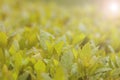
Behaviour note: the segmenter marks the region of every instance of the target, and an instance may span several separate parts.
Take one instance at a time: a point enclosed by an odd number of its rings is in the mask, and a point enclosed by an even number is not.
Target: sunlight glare
[[[119,16],[119,11],[120,5],[119,7],[119,2],[112,0],[114,1],[107,1],[103,7],[104,7],[104,13],[105,13],[107,17],[114,17],[115,18]]]
[[[111,13],[116,14],[118,13],[119,9],[119,4],[118,6],[117,2],[112,2],[114,3],[110,3],[108,6],[108,9]]]

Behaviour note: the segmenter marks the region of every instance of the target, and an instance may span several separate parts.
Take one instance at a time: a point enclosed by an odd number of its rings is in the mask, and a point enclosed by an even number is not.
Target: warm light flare
[[[120,10],[119,2],[117,1],[113,1],[115,0],[111,1],[105,2],[104,7],[103,5],[104,9],[104,12],[107,17],[118,17],[119,15],[119,8]]]
[[[110,3],[108,6],[108,10],[113,13],[118,13],[119,9],[119,7],[118,3],[114,2],[115,3]]]

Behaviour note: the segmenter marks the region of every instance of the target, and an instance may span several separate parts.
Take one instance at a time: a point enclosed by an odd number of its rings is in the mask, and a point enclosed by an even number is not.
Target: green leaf
[[[21,51],[17,52],[14,56],[15,66],[16,70],[18,70],[19,71],[22,66],[23,57],[22,54],[24,52]]]
[[[83,63],[84,67],[89,67],[90,63],[91,65],[90,60],[92,60],[92,50],[90,44],[91,43],[87,43],[85,46],[84,45],[82,49],[80,49],[79,53],[80,51],[79,58],[80,58],[82,63]]]
[[[43,80],[52,80],[52,78],[48,75],[50,74],[44,73],[42,75]]]
[[[67,51],[64,53],[63,54],[61,58],[61,61],[60,61],[62,65],[65,69],[69,71],[71,69],[73,62],[74,58],[72,52],[68,51]]]
[[[82,41],[85,37],[85,35],[83,34],[79,34],[81,35],[75,35],[72,43],[75,44],[83,42]]]
[[[16,41],[13,41],[13,43],[10,47],[9,52],[12,56],[13,55],[19,50],[19,46],[18,41],[14,40]]]
[[[43,31],[40,32],[40,37],[38,37],[40,42],[40,46],[45,50],[47,50],[47,45],[46,44],[47,42],[51,42],[54,38],[54,36],[47,32]]]
[[[34,65],[34,68],[37,74],[40,74],[46,71],[46,66],[44,62],[40,60]]]
[[[5,54],[4,54],[2,49],[0,47],[0,67],[2,67],[2,66],[5,62]]]
[[[88,55],[92,53],[92,51],[90,43],[88,43],[84,46],[83,47],[81,53],[82,54]]]
[[[66,80],[65,73],[62,67],[60,66],[59,65],[56,69],[55,76],[54,74],[54,79],[52,80]]]
[[[7,46],[7,36],[4,32],[0,32],[0,47],[2,47],[3,49],[3,47]]]
[[[59,57],[61,54],[64,43],[65,42],[60,41],[62,42],[58,42],[57,45],[56,43],[54,47],[58,54]]]
[[[7,65],[3,65],[2,70],[2,76],[3,78],[1,79],[6,80],[13,80],[12,74],[11,73],[8,69]]]
[[[75,60],[76,59],[78,58],[78,51],[75,49],[72,50]]]
[[[18,80],[26,80],[30,79],[30,74],[27,72],[25,72],[19,76]]]
[[[113,70],[110,68],[105,67],[98,69],[96,72],[96,74],[99,73],[97,74],[107,72]]]

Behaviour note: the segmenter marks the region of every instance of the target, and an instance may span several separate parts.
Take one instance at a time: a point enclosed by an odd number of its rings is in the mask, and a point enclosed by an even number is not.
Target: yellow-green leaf
[[[7,44],[7,36],[4,32],[0,32],[0,47],[5,47]]]

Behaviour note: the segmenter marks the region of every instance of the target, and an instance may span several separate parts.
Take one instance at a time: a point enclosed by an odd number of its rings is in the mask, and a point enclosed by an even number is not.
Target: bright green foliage
[[[85,37],[85,35],[83,34],[79,34],[81,35],[76,35],[73,40],[73,44],[77,44],[82,42]]]
[[[42,72],[45,72],[46,68],[45,64],[41,61],[38,61],[34,66],[36,73],[38,74]]]
[[[5,62],[5,56],[3,52],[2,48],[0,48],[0,67],[2,67],[1,64],[2,66]]]
[[[62,67],[60,66],[56,68],[56,73],[55,71],[54,79],[52,80],[66,80],[65,77],[66,79],[65,75],[66,76]]]
[[[4,32],[0,32],[0,47],[2,48],[6,46],[7,44],[7,36]]]
[[[35,71],[36,71],[37,76],[37,80],[41,80],[42,78],[41,74],[45,72],[46,70],[46,66],[40,59],[34,66]]]
[[[120,32],[118,26],[120,25],[119,20],[113,20],[105,19],[104,21],[102,16],[96,8],[95,6],[88,5],[88,8],[81,5],[79,7],[75,6],[67,7],[62,7],[53,3],[46,4],[38,0],[0,0],[0,80],[120,80],[120,36],[119,38]]]

